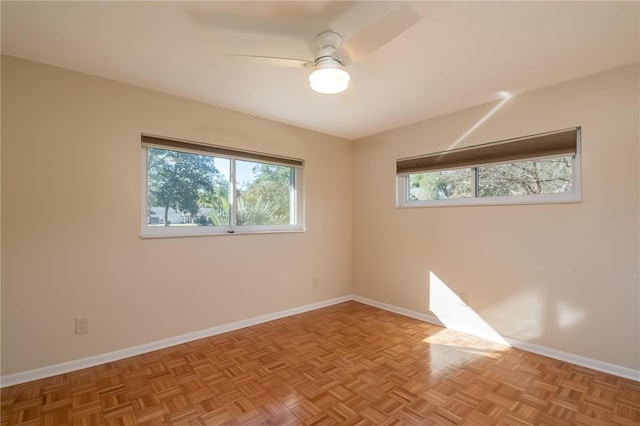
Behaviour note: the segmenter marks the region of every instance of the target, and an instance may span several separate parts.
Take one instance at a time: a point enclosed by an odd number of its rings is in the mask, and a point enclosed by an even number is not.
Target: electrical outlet
[[[319,282],[317,278],[313,278],[312,283],[312,287],[314,288],[318,288],[319,286]]]
[[[87,333],[89,332],[88,317],[77,317],[75,320],[75,334],[82,334]]]

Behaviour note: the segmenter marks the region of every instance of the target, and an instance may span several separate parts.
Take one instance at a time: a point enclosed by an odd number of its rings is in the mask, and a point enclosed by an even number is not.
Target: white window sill
[[[397,204],[396,208],[413,208],[436,207],[471,206],[513,205],[547,204],[568,203],[577,203],[581,202],[581,194],[577,193],[565,193],[561,194],[528,195],[501,197],[480,197],[453,199],[414,201],[402,201]]]

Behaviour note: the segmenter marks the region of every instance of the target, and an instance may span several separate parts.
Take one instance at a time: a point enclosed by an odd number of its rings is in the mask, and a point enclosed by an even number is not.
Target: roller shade
[[[525,159],[563,155],[575,155],[580,127],[571,129],[497,142],[473,146],[460,149],[440,152],[423,156],[401,159],[397,160],[397,174],[423,172],[450,169],[521,160]]]
[[[303,167],[304,161],[300,159],[296,159],[271,155],[267,154],[238,150],[230,148],[196,143],[195,142],[172,139],[142,134],[141,137],[142,145],[167,149],[173,149],[187,151],[203,152],[226,157],[233,157],[261,162],[297,167]]]

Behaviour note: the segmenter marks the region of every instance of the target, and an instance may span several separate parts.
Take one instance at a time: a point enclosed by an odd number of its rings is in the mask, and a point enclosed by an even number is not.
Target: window
[[[146,237],[161,236],[179,236],[244,233],[303,231],[301,187],[303,160],[283,157],[142,135],[143,158],[145,177],[142,235]]]
[[[511,204],[569,202],[580,202],[580,128],[559,131],[421,156],[397,160],[397,207],[468,205],[489,204]]]

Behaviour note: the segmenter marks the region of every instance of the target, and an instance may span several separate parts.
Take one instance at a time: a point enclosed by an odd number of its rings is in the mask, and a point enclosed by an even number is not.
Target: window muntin
[[[303,231],[300,187],[303,167],[288,165],[293,161],[265,155],[250,153],[250,159],[227,155],[230,150],[223,148],[224,152],[218,155],[210,151],[199,151],[197,145],[186,147],[160,146],[143,141],[145,180],[144,218],[142,236],[179,236],[240,233]],[[295,160],[297,164],[302,164],[302,160]]]
[[[397,160],[397,207],[491,204],[514,204],[580,201],[580,128],[566,130],[507,141],[405,159]]]

